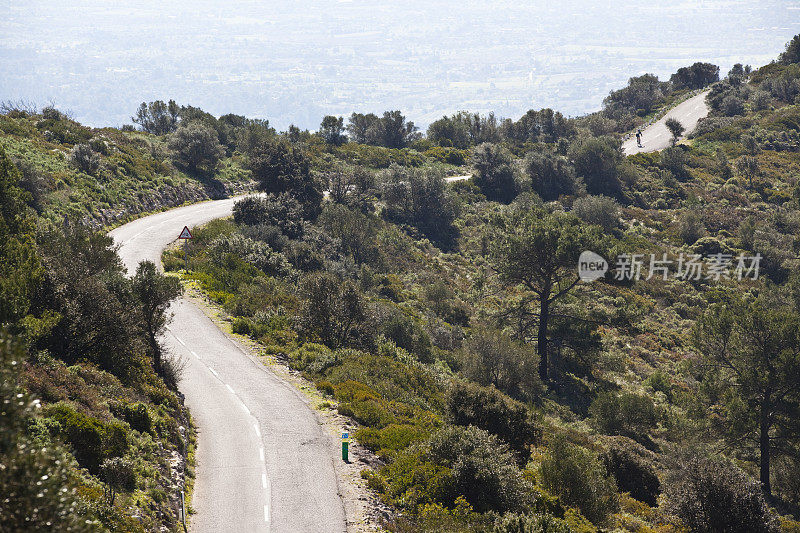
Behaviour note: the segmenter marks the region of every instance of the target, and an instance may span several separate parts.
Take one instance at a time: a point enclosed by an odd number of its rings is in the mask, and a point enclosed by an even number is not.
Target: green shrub
[[[683,243],[691,245],[704,236],[706,232],[706,228],[703,222],[702,214],[694,210],[690,210],[682,213],[678,220],[677,227],[677,231],[680,238]]]
[[[588,224],[598,225],[608,232],[614,230],[619,224],[619,204],[611,198],[604,196],[592,196],[588,196],[576,199],[573,205],[573,211],[576,216]]]
[[[388,339],[394,342],[397,346],[414,354],[422,363],[430,363],[433,361],[431,341],[428,335],[421,325],[417,323],[414,319],[400,313],[394,313],[379,326],[379,331]]]
[[[152,416],[147,406],[142,403],[129,403],[125,402],[112,410],[116,416],[121,418],[130,425],[131,428],[143,433],[147,433],[151,431],[153,424]]]
[[[627,492],[634,498],[655,507],[657,498],[660,492],[660,483],[654,467],[645,458],[649,452],[634,442],[620,437],[613,441],[601,458],[608,471],[612,474],[617,483],[618,488],[622,491]]]
[[[296,320],[301,337],[307,340],[319,340],[328,346],[336,348],[357,342],[361,337],[368,318],[365,299],[358,287],[349,280],[343,281],[331,272],[308,274],[301,280],[299,290],[302,303]]]
[[[426,429],[412,424],[403,424],[391,423],[380,429],[374,427],[362,428],[356,431],[355,436],[362,445],[380,455],[391,455],[395,452],[405,449],[411,445],[421,441],[428,437],[430,432]]]
[[[359,423],[369,427],[382,428],[388,425],[394,421],[394,417],[382,401],[371,399],[366,400],[340,403],[338,407],[338,412],[343,415],[351,417]]]
[[[529,452],[529,447],[536,439],[537,429],[528,410],[525,405],[512,399],[493,387],[483,387],[474,383],[456,381],[448,392],[447,401],[448,412],[453,423],[464,426],[472,425],[483,429],[507,442],[512,449],[526,459]]]
[[[436,431],[429,439],[398,454],[393,462],[382,469],[381,474],[387,481],[387,494],[397,505],[416,510],[423,504],[436,503],[453,508],[460,495],[478,512],[493,510],[498,512],[526,510],[532,504],[532,488],[515,466],[512,454],[506,445],[485,431],[474,427],[446,426]]]
[[[304,232],[306,228],[303,218],[303,207],[298,200],[287,194],[272,194],[264,196],[249,196],[236,202],[233,209],[234,220],[238,224],[252,227],[262,225],[277,227],[287,238],[294,239],[300,237]]]
[[[672,471],[666,480],[664,505],[665,510],[691,531],[715,533],[773,533],[777,531],[777,524],[766,503],[759,483],[750,480],[746,474],[734,466],[724,461],[708,459],[697,455],[681,458],[679,467]]]
[[[305,370],[316,363],[319,360],[335,360],[333,353],[327,346],[315,343],[305,343],[289,354],[289,361],[291,367],[300,370]]]
[[[396,459],[381,470],[381,475],[386,481],[386,493],[390,500],[400,507],[414,511],[424,504],[436,502],[452,505],[458,495],[454,493],[454,480],[452,472],[448,467],[432,462],[425,454],[422,448],[415,447],[400,454]]]
[[[315,383],[317,389],[327,395],[333,396],[335,391],[334,386],[328,381],[319,381]]]
[[[514,398],[525,401],[533,401],[542,396],[543,386],[537,370],[539,359],[535,349],[529,345],[517,341],[499,330],[476,327],[467,341],[465,348],[461,354],[462,370],[464,376],[485,386],[492,385]]]
[[[681,147],[671,147],[661,151],[660,164],[661,168],[668,170],[681,181],[689,176],[686,169],[686,157],[684,151]]]
[[[201,123],[194,121],[180,127],[169,136],[168,141],[169,149],[173,152],[172,157],[176,165],[191,171],[202,169],[208,171],[213,171],[221,158],[225,155],[225,150],[219,142],[218,134],[211,128]]]
[[[463,166],[466,162],[468,154],[468,151],[450,147],[434,147],[425,151],[424,155],[429,158],[445,163],[457,166]]]
[[[70,154],[70,161],[80,170],[87,174],[94,175],[100,167],[101,160],[100,157],[89,144],[76,144],[73,148]]]
[[[567,523],[560,519],[552,516],[539,514],[535,515],[507,514],[496,520],[492,533],[574,533]]]
[[[283,254],[275,251],[266,243],[250,239],[239,233],[220,237],[210,243],[208,250],[213,260],[220,265],[225,265],[228,261],[227,255],[232,255],[250,264],[268,275],[283,276],[289,273],[291,269],[289,262]]]
[[[514,465],[514,457],[506,444],[484,430],[474,427],[445,426],[434,433],[425,445],[427,458],[435,464],[449,469],[452,477],[452,492],[458,495],[462,495],[477,512],[495,511],[500,512],[525,510],[532,502],[532,488]],[[441,502],[448,504],[453,502]]]
[[[504,146],[486,142],[472,148],[471,163],[477,171],[472,180],[488,199],[506,203],[511,202],[519,193],[513,155]]]
[[[599,394],[589,407],[589,414],[595,427],[600,431],[609,435],[625,435],[637,440],[647,438],[647,433],[656,426],[659,417],[652,399],[641,395],[624,392],[620,394],[610,391]]]
[[[644,382],[645,384],[650,386],[655,392],[661,392],[666,396],[667,400],[672,400],[672,384],[666,373],[661,370],[655,370]]]
[[[570,443],[562,436],[557,436],[549,446],[548,452],[540,466],[540,476],[544,488],[553,494],[558,495],[566,505],[576,507],[595,524],[603,524],[609,515],[617,510],[619,505],[616,485],[594,453]]]
[[[113,507],[115,496],[118,491],[131,492],[136,489],[137,479],[134,463],[130,459],[119,457],[107,459],[101,465],[102,474],[107,486],[107,501]]]
[[[79,464],[94,474],[99,473],[101,463],[105,459],[124,455],[128,448],[127,430],[124,426],[115,422],[107,424],[98,419],[86,415],[76,410],[68,404],[59,402],[44,409],[44,415],[58,422],[61,428],[60,433],[70,445]]]
[[[388,168],[393,164],[409,167],[416,167],[425,164],[426,160],[424,155],[412,150],[405,148],[401,149],[397,149],[353,143],[352,142],[343,145],[336,150],[337,156],[346,161],[352,164],[375,168]]]

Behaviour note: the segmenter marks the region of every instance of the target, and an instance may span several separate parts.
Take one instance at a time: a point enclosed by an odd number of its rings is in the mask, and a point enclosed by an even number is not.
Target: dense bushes
[[[306,225],[303,220],[303,209],[301,203],[286,193],[277,195],[270,194],[264,197],[250,196],[236,202],[233,209],[234,220],[238,224],[248,226],[268,226],[277,227],[287,238],[294,239],[300,237],[304,232]]]
[[[115,422],[107,423],[84,414],[65,403],[58,403],[46,408],[44,415],[58,422],[59,426],[59,431],[70,445],[73,453],[81,466],[88,469],[93,474],[99,474],[102,462],[106,459],[124,455],[128,448],[127,436],[124,427]]]
[[[300,288],[303,304],[298,317],[299,328],[305,337],[311,339],[318,338],[327,345],[334,348],[346,345],[359,337],[359,331],[368,317],[363,298],[357,287],[349,281],[342,281],[329,273],[310,274],[304,279]]]
[[[665,509],[692,531],[700,531],[712,533],[772,533],[778,531],[775,521],[767,507],[758,483],[750,480],[741,470],[723,461],[707,459],[700,456],[681,457],[679,467],[670,474],[665,484]]]
[[[679,68],[677,72],[671,76],[670,80],[675,88],[699,89],[718,81],[719,79],[719,66],[707,63],[697,62],[690,66]]]
[[[315,180],[310,168],[311,162],[309,156],[303,147],[285,140],[269,139],[261,142],[249,152],[249,165],[254,177],[259,183],[259,187],[265,192],[278,195],[284,193],[294,198],[302,207],[304,218],[313,220],[318,215],[323,194],[319,183]]]
[[[282,276],[287,274],[291,268],[285,256],[275,251],[266,243],[250,239],[241,234],[217,237],[210,245],[209,250],[211,257],[218,261],[229,254],[242,259],[268,275]]]
[[[573,144],[570,149],[569,156],[573,163],[577,176],[583,179],[587,191],[592,194],[615,196],[620,194],[622,186],[622,173],[621,169],[623,160],[619,142],[609,137],[587,138]]]
[[[99,154],[94,151],[90,145],[86,144],[76,144],[73,148],[70,154],[70,161],[80,170],[88,174],[93,175],[96,173],[100,166],[101,160]]]
[[[551,201],[556,200],[563,195],[578,195],[584,191],[584,183],[575,175],[575,170],[566,157],[546,151],[547,152],[531,152],[527,154],[524,163],[525,172],[530,180],[532,190],[538,194],[544,201]]]
[[[349,163],[375,169],[386,169],[394,165],[405,167],[418,167],[425,164],[425,155],[408,148],[396,149],[353,143],[348,143],[336,149],[336,155],[343,160]],[[434,157],[440,153],[438,151]]]
[[[573,533],[574,531],[569,525],[562,520],[549,515],[527,515],[509,514],[504,516],[495,523],[492,533]]]
[[[619,490],[630,493],[632,497],[651,506],[655,506],[661,487],[660,482],[654,467],[647,457],[652,454],[639,445],[629,440],[622,438],[609,441],[609,447],[601,456],[603,464],[616,481]]]
[[[527,455],[529,447],[536,439],[537,429],[528,410],[525,405],[508,397],[493,387],[483,387],[467,382],[457,382],[452,385],[447,397],[447,406],[451,421],[455,424],[465,426],[471,425],[481,428],[502,439],[524,459]]]
[[[423,235],[441,247],[449,248],[453,245],[456,234],[453,222],[457,214],[457,205],[446,188],[443,173],[431,170],[404,169],[394,166],[384,175],[385,181],[382,191],[382,198],[385,203],[384,217],[391,221],[414,227]]]
[[[425,156],[440,162],[456,166],[463,166],[467,161],[468,155],[466,151],[453,148],[434,147],[429,149],[424,152]]]
[[[514,398],[528,402],[538,397],[541,392],[542,384],[538,377],[537,370],[539,359],[532,347],[517,342],[499,331],[483,328],[475,328],[462,354],[462,371],[465,377],[485,386],[492,385]]]
[[[603,196],[590,196],[592,195],[576,199],[573,205],[573,213],[584,222],[602,227],[606,232],[610,232],[618,227],[619,223],[619,204],[611,198]]]
[[[605,468],[596,456],[588,450],[570,443],[563,436],[558,436],[548,445],[548,452],[540,466],[540,475],[543,486],[551,493],[560,497],[566,505],[577,507],[581,513],[594,523],[601,524],[605,522],[610,513],[615,512],[618,507],[617,487],[613,479],[609,477]]]
[[[611,92],[603,101],[604,113],[613,118],[636,114],[643,115],[647,114],[657,105],[662,102],[669,89],[669,83],[660,81],[656,76],[651,74],[630,78],[627,87]]]
[[[0,491],[2,495],[2,530],[15,532],[58,531],[67,533],[95,531],[100,528],[92,516],[83,509],[76,494],[78,478],[72,471],[73,460],[58,446],[44,446],[36,440],[31,429],[36,411],[35,402],[20,388],[22,367],[20,363],[25,356],[21,345],[4,333],[0,331],[0,395],[3,405],[0,415]]]
[[[598,395],[592,403],[589,409],[589,413],[598,430],[608,435],[625,435],[637,440],[648,439],[648,433],[656,424],[659,418],[653,401],[648,397],[631,393],[604,392]]]
[[[115,457],[104,460],[101,466],[102,474],[106,482],[107,489],[107,499],[110,505],[114,504],[117,491],[133,492],[136,488],[137,478],[133,461],[120,457]]]
[[[153,417],[146,404],[140,402],[132,403],[124,402],[116,406],[112,406],[112,412],[117,416],[129,424],[132,429],[145,433],[149,433],[153,428]]]
[[[475,184],[488,199],[508,203],[516,197],[519,191],[516,181],[516,176],[512,154],[501,145],[489,143],[483,143],[472,150],[471,162],[477,172],[473,179]]]
[[[437,502],[452,506],[458,496],[463,496],[474,509],[479,512],[494,510],[499,512],[525,510],[533,500],[531,487],[514,464],[514,458],[507,446],[484,430],[474,427],[447,426],[437,431],[422,445],[406,452],[384,470],[390,480],[388,487],[389,494],[398,502],[405,502],[412,507],[426,502]]]
[[[220,159],[224,154],[224,150],[219,141],[216,131],[209,127],[196,122],[180,126],[169,138],[168,146],[173,152],[173,158],[176,164],[192,171],[196,171],[202,168],[210,171],[214,169]]]

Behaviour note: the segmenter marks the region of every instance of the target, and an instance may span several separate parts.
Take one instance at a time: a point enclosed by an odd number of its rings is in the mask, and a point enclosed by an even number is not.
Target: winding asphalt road
[[[198,429],[196,480],[192,506],[197,512],[191,519],[191,531],[196,533],[301,532],[346,532],[346,519],[334,469],[335,445],[321,427],[315,414],[299,391],[281,380],[216,327],[203,311],[184,298],[172,305],[174,317],[164,341],[169,350],[187,361],[180,386]],[[110,234],[119,246],[119,253],[129,273],[134,272],[138,263],[147,259],[159,264],[162,250],[176,239],[184,225],[192,227],[230,214],[237,197],[187,206],[145,217],[115,229]]]
[[[691,133],[697,125],[698,121],[708,115],[709,109],[705,100],[709,91],[705,91],[684,101],[667,112],[661,119],[642,130],[642,147],[638,147],[634,136],[624,142],[622,147],[625,154],[630,155],[643,152],[650,152],[662,150],[670,145],[671,135],[665,124],[666,120],[670,118],[677,118],[685,128],[685,134]]]

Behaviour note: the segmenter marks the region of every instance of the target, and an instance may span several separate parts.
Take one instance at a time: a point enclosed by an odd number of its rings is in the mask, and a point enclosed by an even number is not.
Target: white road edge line
[[[231,393],[235,394],[233,389],[232,388],[229,384],[225,384],[226,387]]]
[[[260,446],[259,451],[259,457],[261,462],[264,462],[265,460],[264,452],[264,448]]]
[[[179,337],[175,336],[175,338],[179,343],[185,347],[186,345],[183,340],[182,341]]]
[[[209,367],[208,366],[209,371],[216,377],[219,378],[219,376],[215,370],[213,368]]]
[[[266,474],[262,474],[262,483],[264,487],[265,493],[265,499],[266,503],[264,507],[265,511],[265,521],[270,523],[270,515],[271,493],[271,489],[269,481],[266,476]]]
[[[254,424],[254,428],[257,436],[260,438],[261,437],[261,433],[258,424]]]

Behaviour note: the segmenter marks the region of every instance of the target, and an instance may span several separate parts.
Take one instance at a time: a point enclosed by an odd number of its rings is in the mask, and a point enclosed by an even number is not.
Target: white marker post
[[[185,267],[188,272],[188,241],[193,238],[188,226],[184,226],[184,227],[180,234],[178,238],[184,240],[185,262]]]

